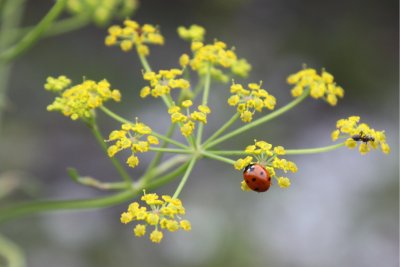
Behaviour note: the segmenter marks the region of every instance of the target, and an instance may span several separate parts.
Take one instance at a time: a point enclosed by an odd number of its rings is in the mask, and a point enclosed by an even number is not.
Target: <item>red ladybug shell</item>
[[[271,184],[271,177],[267,170],[262,166],[258,164],[250,164],[244,169],[243,176],[244,179],[249,188],[257,192],[264,192],[268,190]]]

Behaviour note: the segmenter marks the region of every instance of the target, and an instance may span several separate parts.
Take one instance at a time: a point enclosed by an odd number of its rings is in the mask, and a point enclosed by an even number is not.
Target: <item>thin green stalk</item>
[[[203,155],[208,158],[209,158],[223,162],[227,163],[228,164],[232,165],[236,162],[234,160],[224,157],[216,155],[212,153],[205,151],[203,151],[202,154]]]
[[[150,151],[161,152],[171,153],[182,154],[190,154],[194,152],[190,150],[177,149],[169,148],[167,148],[151,147],[149,149]]]
[[[203,143],[203,146],[207,146],[208,142],[209,143],[219,136],[233,124],[240,116],[240,114],[239,113],[235,113],[235,115],[228,121],[222,126],[210,137]]]
[[[118,115],[107,108],[103,106],[101,106],[100,109],[101,110],[110,117],[122,123],[125,123],[132,124],[134,123]],[[175,145],[184,149],[189,149],[189,147],[184,145],[183,144],[179,142],[169,138],[156,132],[152,131],[152,135],[156,136],[158,138],[167,142]]]
[[[65,210],[78,209],[84,209],[103,208],[117,205],[132,199],[141,193],[143,189],[152,190],[157,188],[171,181],[186,170],[188,163],[185,163],[175,170],[159,178],[148,184],[144,184],[135,190],[131,189],[125,190],[111,196],[88,199],[65,200],[47,201],[31,201],[23,203],[14,204],[0,209],[0,223],[23,216],[41,212]]]
[[[26,266],[26,262],[25,257],[23,252],[17,245],[7,238],[4,235],[0,234],[0,258],[4,259],[7,263],[7,267],[24,267]]]
[[[71,17],[66,18],[58,21],[55,21],[48,29],[44,34],[43,32],[43,37],[48,37],[63,34],[72,31],[76,30],[85,26],[90,23],[90,16],[89,14],[86,14],[82,15],[78,15]],[[15,36],[14,38],[20,35],[24,35],[28,32],[32,30],[34,26],[30,26],[30,27],[23,28],[15,31]]]
[[[151,72],[152,70],[147,60],[147,58],[139,53],[137,49],[137,53],[142,65],[144,68],[146,72]]]
[[[155,168],[155,170],[149,174],[146,174],[142,177],[147,176],[154,177],[159,175],[167,171],[171,168],[179,164],[181,164],[181,165],[189,160],[192,157],[189,155],[177,155],[165,161],[161,164]]]
[[[195,157],[193,157],[189,163],[189,164],[182,178],[182,179],[179,184],[172,198],[178,198],[178,197],[186,183],[189,176],[195,165],[197,158]]]
[[[124,168],[115,157],[108,157],[107,148],[107,144],[103,141],[105,140],[101,134],[95,121],[92,121],[94,122],[90,125],[89,125],[92,132],[104,152],[110,160],[117,171],[126,183],[129,184],[133,181],[132,180],[130,176]]]
[[[344,141],[343,143],[340,143],[333,145],[323,147],[304,149],[285,149],[286,153],[285,155],[294,155],[311,154],[327,152],[337,149],[345,145]]]
[[[146,171],[147,172],[148,172],[158,165],[162,158],[162,157],[164,154],[164,153],[160,151],[156,153],[156,154],[152,161],[150,163]],[[175,130],[176,126],[176,124],[171,124],[166,134],[167,139],[168,138],[171,138]],[[167,148],[169,142],[163,141],[162,145],[161,143],[161,148]]]
[[[286,105],[275,111],[265,116],[245,125],[209,143],[205,146],[205,148],[209,148],[214,146],[235,136],[242,133],[247,131],[255,127],[271,120],[279,116],[293,108],[300,103],[309,95],[310,90],[308,87],[303,93],[302,95]]]
[[[41,212],[58,210],[77,209],[81,209],[100,208],[112,206],[119,204],[123,202],[127,201],[140,193],[139,191],[126,190],[114,195],[105,197],[88,199],[65,200],[47,201],[31,201],[23,203],[14,204],[0,209],[0,223],[18,217],[36,213]]]
[[[11,1],[7,1],[2,3],[0,11],[0,17],[1,21],[0,26],[0,51],[4,51],[12,41],[10,35],[11,32],[15,30],[18,26],[22,17],[22,14],[25,8],[24,4],[25,0],[13,0]],[[9,61],[8,63],[0,60],[0,134],[2,127],[2,114],[7,104],[6,93],[11,70],[11,64]]]
[[[204,88],[202,101],[202,105],[206,106],[208,103],[209,94],[211,82],[211,65],[209,65],[208,68],[208,70],[205,77],[205,83]],[[201,143],[204,125],[205,124],[200,122],[198,126],[197,136],[196,141],[196,146],[199,147],[200,147]]]
[[[79,175],[79,174],[76,169],[72,168],[68,168],[67,173],[68,171],[68,174],[72,179],[75,182],[85,186],[93,187],[97,189],[104,190],[119,190],[126,189],[130,187],[126,182],[116,182],[110,183],[102,182],[92,177],[86,176],[83,177]]]
[[[247,153],[243,150],[227,150],[221,151],[213,150],[215,151],[209,150],[207,150],[207,152],[217,155],[248,155],[248,153]]]
[[[189,162],[187,162],[183,164],[178,168],[173,171],[150,182],[145,186],[143,186],[143,189],[152,190],[160,187],[170,182],[175,179],[184,172],[187,168],[189,164]]]
[[[35,43],[36,43],[43,34],[50,26],[53,21],[60,15],[64,8],[68,0],[57,0],[57,1],[50,10],[35,27],[16,44],[0,54],[0,60],[7,62],[15,58],[20,55]]]

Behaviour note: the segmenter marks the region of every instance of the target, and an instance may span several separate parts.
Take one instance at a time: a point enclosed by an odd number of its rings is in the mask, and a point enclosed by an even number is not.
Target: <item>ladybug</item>
[[[256,164],[250,164],[246,166],[243,172],[243,177],[248,187],[254,191],[259,192],[264,192],[268,190],[271,184],[271,177],[269,173],[264,167],[259,164],[255,163]]]

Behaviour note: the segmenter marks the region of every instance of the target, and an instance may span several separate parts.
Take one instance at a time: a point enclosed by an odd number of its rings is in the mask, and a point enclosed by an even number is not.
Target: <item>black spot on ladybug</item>
[[[253,177],[252,180],[254,183],[256,180],[256,178]]]
[[[258,187],[253,190],[258,191],[259,191],[259,188]]]
[[[264,174],[264,172],[261,171],[260,174],[262,177]]]
[[[271,181],[271,177],[270,178],[269,176],[268,181]]]

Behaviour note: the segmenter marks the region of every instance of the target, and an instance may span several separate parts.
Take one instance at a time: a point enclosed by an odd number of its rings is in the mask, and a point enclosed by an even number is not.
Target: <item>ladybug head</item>
[[[246,173],[251,167],[255,165],[255,163],[252,163],[248,165],[244,168],[243,173]]]

